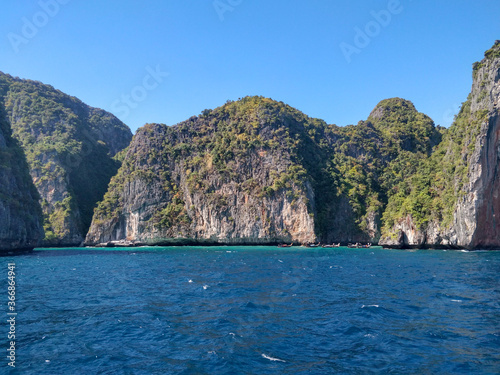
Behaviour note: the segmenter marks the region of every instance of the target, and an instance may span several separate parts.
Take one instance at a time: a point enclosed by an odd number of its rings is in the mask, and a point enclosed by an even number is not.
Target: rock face
[[[25,157],[17,142],[12,138],[10,126],[7,121],[4,111],[0,107],[0,251],[6,251],[32,249],[40,244],[43,237],[42,212],[38,202],[38,193],[31,180]]]
[[[425,155],[440,136],[430,118],[417,112],[410,102],[397,98],[381,102],[375,119],[351,127],[340,128],[309,117],[285,104],[261,97],[248,97],[236,102],[231,102],[212,111],[207,109],[199,116],[172,127],[156,124],[148,124],[137,132],[128,150],[121,169],[111,182],[107,194],[96,210],[86,243],[92,245],[114,241],[156,244],[187,243],[260,244],[282,242],[306,243],[319,241],[326,242],[376,241],[380,236],[381,217],[386,199],[382,192],[384,170],[403,152],[407,155]],[[413,134],[396,134],[397,120],[405,118],[405,125],[412,129]]]
[[[400,98],[387,99],[380,102],[364,122],[341,128],[307,116],[283,103],[260,97],[249,97],[203,113],[173,127],[151,123],[138,131],[117,174],[112,180],[108,191],[96,210],[86,241],[89,245],[113,241],[156,244],[179,243],[243,243],[248,244],[286,242],[375,242],[390,247],[433,247],[500,248],[499,196],[500,122],[500,44],[498,40],[482,61],[474,64],[472,91],[450,129],[436,127],[429,117],[417,111],[411,102]]]
[[[45,236],[42,246],[77,246],[82,243],[89,227],[96,203],[102,199],[110,179],[116,172],[120,163],[112,157],[121,150],[127,147],[132,137],[131,130],[112,115],[99,109],[89,107],[77,99],[39,82],[14,78],[0,72],[0,102],[6,113],[12,127],[13,137],[17,139],[26,156],[32,179],[39,193],[44,216],[44,226]]]
[[[282,147],[281,142],[304,142],[303,133],[306,119],[297,118],[295,113],[285,106],[280,119],[271,117],[281,115],[272,101],[258,98],[248,98],[241,103],[232,103],[213,111],[205,111],[203,115],[172,127],[155,124],[147,125],[138,131],[131,144],[121,169],[111,182],[110,189],[96,211],[86,242],[90,244],[122,240],[143,242],[152,244],[189,243],[259,244],[281,242],[314,242],[316,238],[313,219],[315,196],[304,166],[293,149]]]
[[[485,58],[476,69],[471,95],[471,112],[481,117],[481,125],[469,171],[470,175],[470,181],[466,191],[466,196],[458,203],[455,227],[464,229],[457,232],[458,244],[475,248],[498,248],[500,244],[500,118],[500,41],[497,41],[494,47],[485,54]],[[469,214],[460,215],[461,211]]]
[[[436,179],[430,186],[435,190],[446,190],[452,192],[439,194],[437,198],[450,208],[450,212],[446,214],[446,207],[440,209],[435,207],[420,225],[414,221],[414,215],[410,214],[400,218],[381,241],[383,245],[393,247],[456,247],[473,249],[484,248],[500,248],[500,182],[499,171],[500,149],[500,41],[496,41],[495,45],[485,53],[485,58],[480,62],[474,64],[473,81],[471,93],[438,149],[430,158],[431,170]],[[450,160],[454,161],[452,173],[438,166],[450,165]],[[439,173],[452,175],[452,179],[448,181],[439,178]]]
[[[334,142],[331,168],[335,183],[342,196],[346,198],[355,215],[355,224],[365,235],[363,239],[355,241],[378,242],[381,235],[381,229],[387,220],[386,215],[389,200],[394,195],[400,194],[406,182],[422,161],[428,158],[434,147],[440,143],[442,135],[428,116],[417,111],[410,101],[399,98],[393,98],[380,101],[366,121],[362,121],[355,126],[349,126],[337,129],[342,136]],[[345,231],[346,223],[339,223],[340,232]],[[336,242],[342,236],[338,235],[330,241]]]
[[[189,243],[257,244],[283,242],[377,242],[388,247],[500,248],[500,181],[498,168],[500,156],[500,44],[498,40],[482,61],[474,64],[472,91],[450,129],[437,128],[429,117],[417,111],[411,102],[400,98],[387,99],[380,102],[364,122],[341,128],[307,116],[283,103],[260,97],[249,97],[203,113],[173,127],[155,124],[147,125],[136,134],[118,173],[112,180],[108,191],[96,210],[85,242],[90,245],[109,242],[162,244]]]

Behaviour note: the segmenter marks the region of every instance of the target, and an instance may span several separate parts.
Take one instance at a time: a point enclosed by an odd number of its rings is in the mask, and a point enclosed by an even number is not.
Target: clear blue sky
[[[364,1],[342,0],[158,0],[141,1],[39,0],[33,1],[10,1],[4,4],[0,16],[0,71],[24,78],[42,81],[91,105],[111,111],[134,130],[148,122],[159,122],[171,125],[198,114],[205,108],[214,108],[247,95],[261,95],[285,102],[309,115],[339,125],[352,124],[364,119],[381,99],[398,96],[412,101],[418,110],[430,115],[437,124],[448,126],[460,103],[466,99],[471,85],[471,66],[500,36],[500,0],[466,1],[404,0]],[[370,35],[360,37],[359,30]]]

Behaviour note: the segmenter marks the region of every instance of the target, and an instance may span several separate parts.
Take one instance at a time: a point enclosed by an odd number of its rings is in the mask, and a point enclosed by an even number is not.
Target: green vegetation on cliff
[[[472,92],[462,106],[453,123],[444,134],[442,142],[436,147],[434,152],[428,157],[422,158],[408,169],[408,176],[392,186],[397,192],[391,195],[387,208],[384,213],[384,235],[394,236],[393,228],[400,219],[410,215],[420,231],[424,229],[432,222],[437,223],[444,228],[448,228],[452,225],[457,204],[466,194],[469,190],[469,176],[471,172],[471,167],[477,162],[476,158],[482,146],[478,141],[482,126],[488,121],[488,110],[489,96],[487,92],[487,86],[491,87],[496,84],[492,81],[498,76],[497,67],[490,72],[486,71],[486,67],[500,57],[500,41],[496,41],[493,47],[485,53],[485,57],[482,61],[473,64],[473,76],[474,80]]]
[[[0,107],[0,224],[0,250],[12,250],[24,248],[32,248],[39,244],[43,236],[42,224],[42,212],[38,202],[39,196],[37,191],[32,182],[24,153],[12,136],[10,126],[6,118],[4,110]]]
[[[205,203],[225,214],[232,198],[217,192],[222,183],[235,185],[236,190],[263,199],[285,194],[292,203],[305,199],[319,239],[329,241],[339,238],[362,240],[377,239],[380,234],[380,218],[390,196],[398,192],[393,187],[405,179],[420,160],[426,158],[441,138],[431,119],[417,111],[411,102],[397,98],[382,101],[374,110],[367,121],[341,128],[307,116],[286,104],[261,97],[246,97],[236,102],[230,101],[216,109],[203,111],[201,115],[174,126],[148,124],[137,132],[118,173],[112,180],[108,192],[95,211],[94,223],[105,226],[109,223],[118,223],[123,216],[124,199],[129,199],[130,184],[139,183],[143,186],[162,186],[161,196],[138,198],[146,200],[153,199],[157,207],[149,220],[152,226],[172,236],[187,232],[192,221],[193,210],[187,203],[187,195],[203,194]],[[254,169],[256,159],[263,159],[258,171]],[[185,183],[187,190],[179,189]]]
[[[110,179],[116,172],[120,164],[112,157],[128,145],[132,135],[129,129],[112,115],[101,110],[89,107],[77,99],[39,82],[19,79],[0,73],[0,101],[6,112],[11,124],[13,135],[19,142],[26,156],[30,169],[31,176],[41,196],[41,204],[44,214],[44,225],[46,244],[78,244],[82,241],[91,222],[94,206],[103,197]]]
[[[338,194],[346,196],[356,216],[356,224],[362,232],[368,233],[371,238],[378,239],[381,224],[380,218],[385,209],[389,199],[392,195],[402,194],[400,189],[404,187],[404,182],[416,169],[417,165],[428,157],[434,148],[441,141],[441,134],[429,117],[417,111],[411,102],[398,98],[382,100],[372,112],[366,121],[362,122],[355,126],[349,126],[338,129],[341,136],[334,144],[334,152],[330,166],[330,170],[337,184]]]
[[[464,192],[463,188],[468,182],[467,174],[472,154],[475,149],[476,138],[479,133],[481,122],[485,120],[482,115],[471,114],[471,99],[469,98],[463,105],[453,124],[446,133],[443,140],[430,157],[420,159],[409,171],[409,176],[395,185],[397,193],[392,195],[384,217],[386,232],[390,230],[399,218],[410,215],[421,230],[431,221],[439,222],[445,227],[449,226],[452,222],[456,202]]]
[[[237,102],[228,101],[224,106],[211,110],[206,110],[198,117],[194,117],[173,127],[151,124],[146,125],[138,131],[117,176],[112,179],[108,192],[96,210],[94,220],[99,223],[118,219],[124,185],[138,178],[147,185],[158,184],[162,186],[164,196],[159,199],[158,209],[150,219],[151,223],[158,228],[176,227],[171,229],[172,235],[181,231],[191,223],[189,208],[185,206],[184,192],[179,190],[179,182],[171,176],[180,173],[186,178],[186,185],[190,194],[201,193],[208,202],[222,211],[228,206],[228,197],[215,192],[220,184],[231,182],[238,191],[264,198],[285,192],[292,202],[304,193],[306,179],[315,186],[327,186],[322,168],[325,164],[328,143],[325,134],[329,129],[324,122],[311,118],[285,104],[261,97],[247,97]],[[254,158],[267,158],[276,164],[269,165],[269,170],[255,171],[251,167]]]

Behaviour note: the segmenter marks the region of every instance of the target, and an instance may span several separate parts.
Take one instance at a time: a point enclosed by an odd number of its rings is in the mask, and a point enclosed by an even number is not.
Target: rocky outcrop
[[[45,235],[43,246],[78,246],[83,242],[97,202],[102,199],[111,178],[117,171],[120,163],[112,158],[116,153],[127,147],[132,137],[130,129],[112,115],[102,110],[89,107],[77,99],[39,82],[14,78],[0,72],[0,100],[12,127],[13,137],[17,139],[26,156],[32,179],[40,195],[40,203],[43,210]]]
[[[476,228],[471,242],[474,247],[479,248],[500,248],[500,172],[499,168],[500,162],[500,117],[497,112],[489,118],[489,127],[481,157],[481,171],[482,169],[481,184],[477,190],[480,197],[477,207],[476,222]],[[497,100],[497,110],[500,109],[500,104]]]
[[[439,165],[450,159],[463,161],[463,167],[456,162],[455,175],[452,180],[454,192],[452,206],[452,218],[448,224],[437,209],[438,215],[431,216],[423,225],[418,225],[411,214],[401,218],[380,243],[389,247],[456,247],[472,249],[500,248],[500,180],[499,176],[500,142],[500,41],[496,41],[495,45],[485,53],[485,58],[474,65],[472,89],[468,99],[464,104],[455,122],[448,131],[449,135],[440,146],[440,150],[434,156],[433,163]],[[465,170],[464,177],[460,177],[460,169]],[[432,189],[439,189],[438,184]]]
[[[409,248],[426,248],[430,247],[435,248],[459,248],[455,239],[450,234],[450,232],[445,230],[439,226],[439,223],[432,221],[426,226],[425,230],[421,230],[414,220],[411,215],[407,215],[407,216],[399,220],[397,224],[393,229],[391,236],[387,236],[382,238],[379,244],[385,247],[402,249]]]
[[[387,247],[477,248],[500,248],[500,180],[498,174],[500,154],[500,42],[496,42],[493,48],[485,53],[485,58],[474,66],[472,91],[450,129],[437,128],[429,117],[417,111],[412,103],[399,97],[381,101],[366,120],[356,125],[340,128],[309,117],[283,103],[260,97],[249,97],[203,113],[173,127],[156,124],[145,125],[135,136],[118,173],[112,180],[108,191],[96,210],[86,240],[86,244],[186,244],[190,243],[259,244],[282,242],[376,242]]]
[[[381,191],[383,171],[403,149],[408,154],[424,154],[433,147],[428,143],[439,136],[431,119],[416,110],[411,102],[396,98],[381,102],[378,107],[384,111],[372,121],[343,129],[309,117],[285,104],[261,97],[248,97],[236,102],[232,102],[172,127],[152,123],[140,129],[131,143],[121,169],[111,182],[108,192],[96,211],[86,241],[88,245],[115,243],[181,244],[186,243],[261,244],[282,242],[295,243],[324,242],[376,242],[380,236],[381,217],[385,198]],[[411,136],[400,131],[396,119],[404,119],[405,126],[412,129]]]
[[[42,214],[38,201],[39,196],[31,180],[25,157],[17,142],[12,138],[10,128],[4,112],[0,107],[0,251],[16,251],[32,249],[40,244],[43,237]]]
[[[500,248],[500,242],[500,107],[500,41],[497,41],[492,49],[487,52],[484,60],[480,62],[481,66],[477,69],[474,79],[471,95],[471,110],[481,118],[481,125],[469,171],[470,181],[466,191],[466,195],[458,204],[455,224],[459,243],[475,248]],[[466,211],[466,215],[460,215],[460,211]]]
[[[115,241],[155,244],[186,244],[190,243],[213,244],[262,244],[282,242],[308,243],[316,241],[314,216],[316,199],[315,192],[302,164],[296,161],[294,151],[281,146],[280,142],[286,142],[285,137],[279,134],[289,132],[291,137],[299,141],[305,124],[294,118],[273,123],[262,106],[261,113],[245,110],[229,120],[227,112],[238,111],[236,102],[173,127],[156,124],[147,125],[139,130],[132,141],[121,169],[111,182],[110,189],[96,211],[86,242],[90,245]],[[249,105],[260,105],[249,98]],[[238,123],[238,115],[246,119]],[[253,130],[240,128],[239,127],[251,126]],[[247,121],[253,117],[253,124]]]

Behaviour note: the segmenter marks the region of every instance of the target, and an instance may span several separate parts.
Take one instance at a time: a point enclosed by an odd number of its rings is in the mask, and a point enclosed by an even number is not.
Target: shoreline
[[[274,244],[211,244],[167,245],[144,245],[137,246],[114,246],[110,247],[96,246],[61,246],[37,247],[32,249],[12,250],[0,250],[0,257],[18,256],[32,254],[37,251],[52,250],[71,250],[80,251],[84,250],[93,251],[103,251],[117,249],[146,249],[144,248],[157,249],[171,247],[177,248],[198,247],[206,248],[223,247],[231,248],[242,247],[248,248],[257,247],[274,247],[278,250],[284,250],[292,248],[295,250],[301,248],[304,252],[314,250],[334,250],[334,249],[355,251],[364,250],[398,250],[405,251],[428,250],[452,251],[479,252],[491,252],[500,251],[500,248],[480,248],[470,249],[458,247],[448,247],[444,246],[436,247],[421,247],[413,246],[405,248],[388,247],[376,245],[366,248],[349,248],[346,244],[339,247],[329,247],[325,248],[320,246],[316,247],[308,247],[304,245],[296,245],[289,247],[279,247]]]

